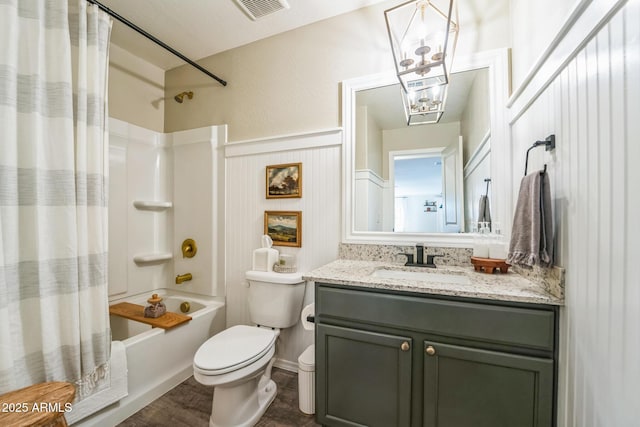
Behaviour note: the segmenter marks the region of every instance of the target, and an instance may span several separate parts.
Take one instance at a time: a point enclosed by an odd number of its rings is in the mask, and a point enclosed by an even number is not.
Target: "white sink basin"
[[[428,271],[410,271],[386,269],[379,269],[373,272],[371,276],[380,278],[393,279],[417,280],[420,281],[444,283],[468,285],[470,284],[470,280],[466,275],[462,275],[450,273],[440,273]]]

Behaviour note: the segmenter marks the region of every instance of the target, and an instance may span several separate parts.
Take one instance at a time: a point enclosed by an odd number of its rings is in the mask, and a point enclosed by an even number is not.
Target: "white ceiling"
[[[97,0],[104,5],[194,61],[230,49],[264,38],[299,27],[381,2],[386,0],[287,0],[291,8],[279,11],[255,21],[251,20],[237,5],[233,0]],[[111,38],[112,42],[139,57],[165,70],[184,64],[180,59],[158,46],[128,27],[114,19]]]

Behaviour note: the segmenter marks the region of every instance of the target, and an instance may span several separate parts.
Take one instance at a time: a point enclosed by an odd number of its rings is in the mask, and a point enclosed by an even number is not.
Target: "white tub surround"
[[[514,273],[500,274],[488,274],[475,272],[472,267],[443,266],[435,269],[420,267],[405,267],[401,264],[373,261],[337,260],[303,275],[304,279],[310,281],[359,287],[428,294],[517,302],[556,305],[563,305],[563,300],[550,294],[540,285]],[[424,276],[433,276],[429,279],[410,277],[414,273]],[[390,275],[396,274],[397,277],[387,277],[381,270],[391,271]]]
[[[173,160],[173,253],[174,257],[172,278],[169,287],[203,295],[222,296],[225,292],[224,279],[224,237],[225,233],[224,218],[224,157],[221,149],[226,140],[226,126],[212,126],[171,133]],[[185,258],[180,250],[184,240],[189,238],[195,240],[198,250],[193,258]],[[175,275],[191,273],[194,278],[181,284],[175,284]]]
[[[171,141],[169,136],[111,118],[109,122],[110,129],[109,192],[109,298],[120,298],[133,295],[158,287],[164,287],[172,278],[173,237],[172,233],[174,217],[173,190],[173,169]]]
[[[224,157],[220,148],[226,140],[226,126],[212,126],[166,134],[156,132],[111,118],[110,133],[109,276],[109,297],[120,298],[163,287],[167,287],[210,296],[224,295],[224,195]],[[197,241],[198,253],[194,258],[183,258],[180,245],[187,237]],[[188,272],[193,275],[193,279],[180,285],[175,284],[174,276]]]

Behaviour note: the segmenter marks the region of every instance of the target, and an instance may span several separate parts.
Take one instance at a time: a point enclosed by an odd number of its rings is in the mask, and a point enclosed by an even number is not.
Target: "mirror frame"
[[[468,161],[473,159],[478,151],[483,149],[486,141],[490,138],[491,154],[491,195],[499,194],[499,197],[491,197],[492,217],[501,222],[505,233],[510,234],[512,197],[509,185],[512,175],[512,169],[510,135],[507,117],[507,101],[510,95],[509,48],[481,52],[455,58],[452,73],[467,71],[480,68],[489,68],[490,130],[480,146]],[[399,83],[394,70],[342,81],[342,112],[343,136],[342,150],[343,158],[343,200],[342,243],[403,244],[421,242],[431,246],[448,247],[473,247],[473,237],[468,233],[405,233],[358,231],[354,230],[355,220],[355,211],[352,199],[355,189],[355,133],[356,91]],[[487,155],[488,151],[484,149],[483,155]]]

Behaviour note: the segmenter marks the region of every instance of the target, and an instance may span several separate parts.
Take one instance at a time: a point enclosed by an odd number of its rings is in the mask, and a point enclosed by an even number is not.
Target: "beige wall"
[[[355,170],[370,169],[381,177],[382,171],[382,131],[373,116],[369,114],[367,106],[361,106],[356,108],[356,135]]]
[[[110,47],[109,88],[109,116],[118,119],[161,133],[164,129],[164,70],[157,67],[133,55],[127,51],[112,43]]]
[[[478,70],[468,97],[466,106],[464,110],[460,121],[461,133],[464,142],[463,147],[463,165],[467,162],[478,146],[490,128],[489,105],[487,94],[489,93],[489,86],[488,69],[484,69]]]
[[[355,111],[356,116],[355,121],[355,125],[356,129],[355,134],[355,142],[356,146],[355,151],[355,170],[367,169],[367,137],[369,121],[368,110],[368,106],[358,106]]]
[[[306,26],[203,59],[199,63],[230,83],[225,88],[202,73],[186,65],[169,71],[166,75],[167,100],[183,90],[194,90],[194,100],[180,104],[168,100],[165,110],[165,131],[169,132],[216,124],[229,124],[229,142],[329,128],[341,125],[340,96],[340,82],[347,79],[389,70],[394,68],[384,21],[384,10],[399,3],[393,0]],[[460,56],[471,52],[509,46],[508,0],[490,2],[491,13],[486,21],[478,21],[471,10],[465,14],[460,10],[461,32],[457,52]]]
[[[367,133],[367,167],[381,177],[382,171],[382,165],[384,161],[382,157],[382,146],[383,142],[382,135],[382,131],[378,123],[374,119],[370,118],[367,121],[368,128]]]

